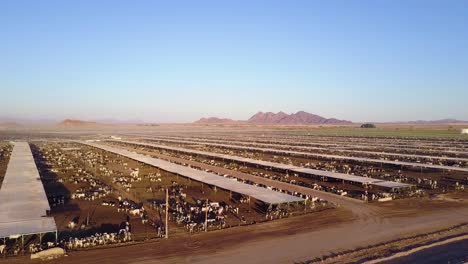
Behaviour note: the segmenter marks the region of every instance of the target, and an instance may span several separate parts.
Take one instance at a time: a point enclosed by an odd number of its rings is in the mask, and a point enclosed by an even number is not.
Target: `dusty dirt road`
[[[408,215],[396,217],[358,218],[351,216],[341,209],[329,210],[317,213],[244,227],[193,235],[189,235],[136,245],[105,249],[96,249],[87,251],[71,252],[69,256],[47,263],[68,263],[72,264],[93,263],[136,263],[147,264],[158,263],[240,263],[244,264],[257,263],[291,263],[313,259],[333,251],[340,251],[373,244],[384,241],[392,240],[405,236],[419,233],[423,233],[453,225],[466,222],[468,218],[468,205],[464,203],[445,209],[439,207],[426,214]],[[27,257],[21,258],[9,259],[7,263],[24,263]]]
[[[178,263],[182,262],[191,263],[289,263],[309,260],[326,254],[332,251],[340,251],[377,243],[383,241],[396,239],[405,235],[425,232],[468,221],[468,208],[465,204],[464,208],[455,208],[438,210],[426,215],[391,218],[360,219],[319,230],[280,236],[274,238],[254,240],[221,250],[199,254],[192,254],[184,256],[175,256],[161,260],[153,259],[149,257],[141,257],[131,263]]]

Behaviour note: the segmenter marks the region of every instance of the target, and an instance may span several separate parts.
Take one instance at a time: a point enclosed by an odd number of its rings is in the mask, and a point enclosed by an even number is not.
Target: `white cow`
[[[129,211],[131,215],[135,216],[140,214],[142,210],[140,209],[133,209]]]
[[[66,226],[70,229],[74,229],[76,226],[78,224],[73,221],[70,221],[68,225]]]

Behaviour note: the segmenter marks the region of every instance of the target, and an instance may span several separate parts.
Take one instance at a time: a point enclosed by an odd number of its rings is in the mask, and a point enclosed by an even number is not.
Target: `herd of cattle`
[[[36,236],[27,241],[27,246],[23,247],[18,240],[9,242],[0,246],[0,254],[16,255],[28,252],[33,254],[54,247],[59,247],[69,250],[76,250],[134,241],[140,239],[144,228],[146,233],[148,228],[152,238],[163,238],[166,234],[165,215],[168,211],[169,228],[179,228],[189,233],[194,233],[288,217],[301,210],[297,207],[291,208],[279,205],[272,205],[262,208],[252,198],[222,190],[193,183],[186,179],[139,163],[135,161],[97,149],[75,143],[48,143],[33,144],[32,148],[51,207],[51,215],[65,223],[58,228],[63,233],[57,241],[43,240]],[[315,210],[331,207],[329,203],[316,197],[284,190],[236,177],[235,172],[248,174],[271,180],[297,185],[316,190],[368,201],[378,200],[382,198],[400,198],[408,196],[422,196],[428,193],[442,193],[455,190],[464,190],[468,183],[468,175],[460,175],[453,172],[442,173],[431,170],[421,171],[394,166],[380,165],[349,161],[342,161],[269,154],[259,151],[235,149],[199,144],[192,145],[173,143],[167,145],[254,159],[294,165],[300,167],[377,178],[384,180],[412,184],[418,187],[403,193],[393,193],[380,189],[374,189],[345,182],[311,178],[307,176],[255,167],[251,165],[158,149],[135,148],[135,150],[149,151],[193,163],[189,165],[183,162],[171,160],[171,162],[212,173],[245,183],[305,198],[304,208]],[[435,160],[423,158],[386,156],[382,155],[382,160],[394,160],[429,163],[448,166],[467,167],[467,161]],[[2,160],[7,160],[11,145],[0,146],[0,177]],[[208,170],[209,166],[229,170],[232,174]],[[106,223],[97,216],[109,213],[113,214]],[[330,154],[334,147],[327,150],[317,150],[318,153]],[[372,154],[358,153],[356,157],[373,157]],[[105,224],[110,224],[111,230],[99,230]],[[415,148],[414,152],[425,154],[425,150]],[[286,150],[297,150],[293,147],[281,147]],[[90,221],[94,217],[102,220]],[[310,147],[320,147],[320,143]],[[369,144],[369,149],[374,148]],[[168,195],[166,202],[166,190]]]
[[[314,160],[295,157],[284,155],[274,155],[251,151],[244,151],[203,146],[197,148],[201,150],[214,152],[231,155],[235,155],[254,159],[270,161],[293,165],[301,167],[347,174],[358,175],[366,177],[380,178],[384,180],[413,184],[417,184],[417,180],[430,181],[431,177],[425,177],[421,174],[416,177],[412,177],[418,172],[412,172],[400,167],[366,163],[366,164],[355,161],[343,161],[318,159]],[[439,188],[443,189],[452,190],[456,188],[457,184],[461,184],[468,185],[468,180],[467,175],[464,177],[444,177],[438,182],[443,182],[443,185],[439,185]],[[400,161],[406,161],[406,159],[400,159]],[[464,164],[461,160],[459,163]],[[442,174],[440,171],[438,174]]]
[[[17,243],[9,250],[6,245],[0,245],[0,256],[7,253],[7,250],[11,251],[11,255],[16,256],[26,253],[34,254],[45,250],[57,247],[63,248],[67,250],[74,250],[90,248],[109,245],[116,244],[131,242],[132,240],[132,235],[128,228],[124,228],[114,233],[96,233],[92,235],[80,238],[76,237],[71,237],[67,240],[63,239],[57,242],[33,242],[29,243],[27,249],[21,247],[19,243]]]
[[[398,182],[410,184],[417,186],[417,189],[413,189],[409,191],[391,194],[382,190],[365,190],[356,186],[342,186],[340,182],[325,182],[307,177],[295,177],[292,179],[288,179],[289,176],[298,176],[296,175],[287,175],[283,173],[275,173],[271,171],[256,172],[262,170],[256,169],[252,173],[252,168],[241,164],[228,164],[199,156],[176,153],[166,150],[151,150],[157,151],[166,155],[181,156],[185,159],[194,160],[210,165],[223,166],[230,169],[246,171],[253,174],[257,173],[260,176],[313,188],[313,186],[320,185],[319,189],[337,194],[344,195],[359,199],[370,201],[386,197],[399,198],[411,196],[419,196],[425,193],[444,193],[450,191],[463,190],[468,184],[468,173],[449,171],[438,171],[434,169],[423,169],[425,170],[403,168],[403,167],[378,164],[361,163],[356,161],[346,161],[319,159],[308,159],[284,155],[274,155],[256,151],[240,150],[230,149],[219,147],[200,145],[169,144],[165,143],[167,145],[223,154],[293,165],[306,168],[376,178],[388,181]],[[463,160],[459,161],[443,160],[432,161],[432,164],[444,165],[458,167],[465,167],[467,163]],[[399,161],[416,162],[422,162],[410,157],[401,157]]]
[[[296,174],[289,174],[256,168],[253,168],[246,165],[231,162],[231,163],[209,159],[203,157],[172,152],[164,150],[158,151],[162,154],[179,158],[189,161],[199,162],[207,165],[219,167],[233,171],[237,171],[277,181],[280,181],[322,191],[364,200],[369,201],[373,201],[381,198],[392,197],[394,200],[397,196],[401,197],[404,195],[419,195],[419,192],[403,193],[391,193],[380,190],[369,190],[348,184],[344,185],[341,181],[337,182],[327,181],[320,181],[305,177],[302,177]],[[232,178],[242,182],[294,195],[298,195],[296,194],[274,188],[246,180],[242,180],[227,174],[222,174],[205,169],[192,165],[190,167],[214,173],[224,177]],[[401,181],[401,177],[391,179],[399,182]],[[381,169],[376,168],[372,170],[373,172],[382,171]],[[175,162],[182,165],[186,165],[188,164]],[[142,151],[146,148],[139,147]],[[250,154],[246,157],[252,158]]]
[[[59,226],[59,240],[53,243],[53,238],[49,237],[41,242],[38,236],[31,236],[23,247],[19,240],[11,240],[1,249],[9,255],[16,255],[27,252],[36,253],[57,246],[70,250],[120,243],[141,239],[143,230],[150,233],[152,238],[165,237],[166,227],[164,217],[166,210],[164,196],[167,188],[169,193],[168,208],[170,226],[193,233],[270,220],[290,216],[291,212],[288,208],[270,207],[262,213],[247,208],[258,205],[250,197],[234,194],[195,182],[153,169],[125,158],[92,148],[75,144],[57,143],[36,143],[31,146],[51,208],[51,215],[65,224]],[[93,217],[109,210],[121,216],[114,220],[109,217],[109,222],[114,227],[113,231],[100,232],[98,227],[106,222],[93,222]],[[315,208],[328,206],[325,201],[319,201],[312,197],[308,197]],[[128,225],[122,228],[118,221],[126,217]],[[142,192],[141,186],[145,186]],[[139,223],[134,221],[140,219]]]

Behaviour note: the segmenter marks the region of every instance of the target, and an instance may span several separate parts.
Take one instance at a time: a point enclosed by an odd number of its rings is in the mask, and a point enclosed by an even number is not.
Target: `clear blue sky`
[[[179,122],[192,121],[203,116],[215,116],[244,119],[258,111],[280,111],[293,112],[304,110],[325,116],[358,121],[383,121],[448,118],[468,119],[468,1],[421,0],[333,1],[238,1],[38,1],[0,0],[0,117],[55,119],[69,118],[92,119],[136,119],[151,122]]]

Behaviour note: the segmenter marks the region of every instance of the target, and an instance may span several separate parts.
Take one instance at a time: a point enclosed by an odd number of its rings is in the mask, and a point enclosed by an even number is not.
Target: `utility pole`
[[[165,231],[165,237],[167,240],[168,236],[168,217],[169,201],[169,195],[168,188],[166,188],[166,213],[165,228],[166,226]]]
[[[207,232],[207,231],[208,221],[207,223],[208,217],[207,219],[208,215],[208,207],[209,209],[208,203],[208,199],[206,200],[205,215],[205,232]]]

